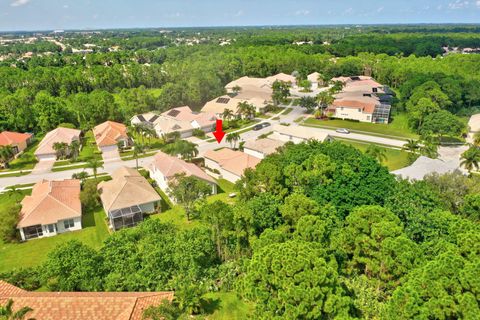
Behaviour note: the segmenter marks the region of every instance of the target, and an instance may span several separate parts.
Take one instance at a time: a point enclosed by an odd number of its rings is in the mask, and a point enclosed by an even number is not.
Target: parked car
[[[258,124],[256,125],[251,129],[254,131],[258,131],[264,128],[262,124]]]
[[[345,134],[350,134],[350,131],[348,129],[342,128],[340,128],[335,130],[337,131],[335,132]]]
[[[271,126],[271,123],[267,122],[263,122],[265,123],[261,123],[262,127],[265,128]]]

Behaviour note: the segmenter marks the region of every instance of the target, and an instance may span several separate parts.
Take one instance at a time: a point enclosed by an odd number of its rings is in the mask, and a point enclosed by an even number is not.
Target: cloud
[[[29,0],[17,0],[13,1],[10,5],[10,6],[15,7],[17,7],[25,5],[29,3],[31,1]]]
[[[448,7],[453,10],[466,8],[467,7],[469,6],[469,1],[455,0],[457,1],[452,2],[448,4]]]
[[[354,9],[351,7],[347,8],[343,13],[345,15],[352,15],[354,13]]]
[[[244,15],[244,11],[242,10],[240,10],[233,15],[236,17],[240,17]]]
[[[476,3],[476,5],[479,9],[480,7],[480,0],[477,0]]]
[[[378,10],[375,10],[379,13],[381,13],[384,9],[384,7],[382,6],[376,9]]]
[[[310,11],[308,10],[299,10],[295,12],[295,15],[298,16],[306,16],[310,14]]]
[[[64,9],[68,9],[69,7],[70,6],[66,4],[64,5],[63,6]]]

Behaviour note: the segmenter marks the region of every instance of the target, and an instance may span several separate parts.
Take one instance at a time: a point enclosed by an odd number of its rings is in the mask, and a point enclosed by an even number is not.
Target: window
[[[48,233],[54,233],[56,228],[55,229],[55,224],[51,224],[47,226],[48,230]]]
[[[34,225],[36,226],[32,226],[24,228],[23,229],[25,237],[26,240],[36,238],[43,236],[43,230],[41,225]]]
[[[367,116],[366,119],[366,120],[370,121],[371,120],[371,116]]]
[[[69,220],[64,220],[64,228],[67,229],[74,227],[74,220],[72,219],[67,219]]]

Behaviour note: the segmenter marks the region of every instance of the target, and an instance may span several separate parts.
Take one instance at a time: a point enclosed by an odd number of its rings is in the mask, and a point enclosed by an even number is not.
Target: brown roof
[[[155,156],[153,161],[150,166],[161,172],[168,179],[174,178],[174,175],[184,173],[188,176],[193,176],[211,183],[215,183],[215,180],[194,164],[185,161],[176,157],[171,156],[166,154],[162,152],[158,152]]]
[[[75,140],[79,140],[81,132],[80,130],[67,128],[59,127],[47,133],[40,143],[34,154],[36,155],[49,154],[55,153],[53,146],[55,142],[71,144]]]
[[[107,121],[97,126],[93,129],[94,137],[96,141],[97,145],[101,147],[104,146],[116,145],[119,141],[123,140],[128,139],[127,130],[126,126],[124,124],[111,121]]]
[[[43,225],[56,223],[61,220],[69,219],[73,218],[80,217],[82,212],[80,198],[80,180],[50,181],[44,180],[34,185],[31,196],[27,196],[21,201],[22,208],[20,214],[20,220],[16,227],[21,228],[40,224]]]
[[[0,303],[3,304],[11,298],[14,302],[13,307],[15,311],[25,306],[32,308],[34,310],[27,314],[27,318],[34,318],[40,320],[141,320],[144,310],[149,307],[159,305],[163,300],[172,301],[174,296],[174,292],[28,292],[0,280]]]
[[[204,157],[218,163],[221,168],[230,172],[238,176],[242,176],[246,168],[255,168],[257,164],[262,160],[242,152],[233,150],[226,148],[215,151],[211,149],[205,153]]]
[[[98,189],[101,190],[101,199],[104,206],[107,211],[114,210],[160,201],[160,197],[153,187],[149,183],[137,170],[125,167],[121,167],[112,173],[112,180],[102,182],[98,185]]]
[[[32,134],[28,133],[21,133],[5,131],[0,133],[0,146],[13,145],[18,145],[18,144],[26,141],[32,137]]]
[[[334,101],[332,105],[328,108],[329,110],[334,109],[337,107],[353,108],[357,108],[362,109],[363,114],[364,113],[369,113],[369,114],[373,113],[377,104],[373,101],[362,101],[362,99],[357,99],[351,98],[353,99],[338,99]]]

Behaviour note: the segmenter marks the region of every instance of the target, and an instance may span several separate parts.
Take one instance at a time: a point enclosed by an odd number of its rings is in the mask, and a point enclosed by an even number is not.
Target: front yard
[[[24,170],[29,170],[33,169],[35,165],[38,161],[34,154],[35,150],[37,149],[38,145],[42,138],[43,137],[36,137],[33,143],[25,149],[23,153],[9,163],[9,168],[1,170],[0,171],[1,172],[17,171]],[[2,175],[1,177],[7,177]]]
[[[403,112],[402,114],[398,114],[392,117],[392,121],[388,124],[379,124],[362,122],[358,122],[346,120],[321,120],[313,118],[308,118],[304,123],[305,125],[325,128],[329,129],[346,128],[354,132],[383,136],[396,137],[406,139],[418,139],[419,137],[416,133],[412,132],[408,125],[407,115]]]

